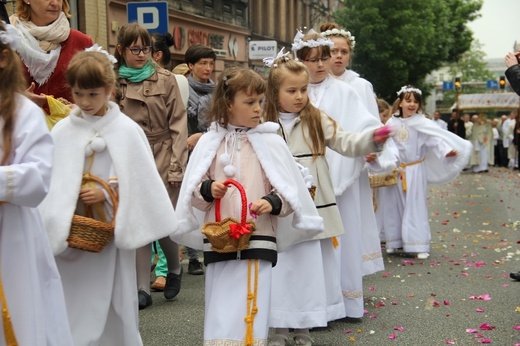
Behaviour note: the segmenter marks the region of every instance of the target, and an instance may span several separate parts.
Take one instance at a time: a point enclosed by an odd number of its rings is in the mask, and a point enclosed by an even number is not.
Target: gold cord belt
[[[426,159],[424,158],[413,162],[407,163],[401,163],[400,165],[401,169],[400,176],[401,178],[403,191],[406,192],[407,190],[407,186],[405,169],[406,167],[416,165],[421,163]]]

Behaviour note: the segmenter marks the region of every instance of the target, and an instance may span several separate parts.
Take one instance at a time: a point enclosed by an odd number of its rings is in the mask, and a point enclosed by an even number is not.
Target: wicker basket
[[[78,215],[74,215],[72,220],[70,232],[68,239],[67,239],[69,247],[91,252],[99,253],[114,237],[115,220],[118,204],[118,199],[111,187],[102,180],[92,175],[88,175],[83,178],[83,182],[93,181],[103,186],[108,193],[112,201],[113,207],[113,213],[112,222],[108,223],[97,220],[90,217]]]
[[[397,184],[398,173],[398,169],[394,168],[391,173],[385,174],[377,174],[369,175],[370,182],[370,186],[373,188],[385,187],[392,186]]]
[[[251,221],[246,222],[247,208],[247,198],[244,189],[239,183],[231,179],[224,181],[224,185],[234,185],[240,191],[242,207],[241,212],[241,221],[228,217],[221,221],[220,208],[221,199],[215,199],[215,222],[208,222],[204,224],[201,230],[211,244],[211,249],[216,252],[223,253],[228,253],[240,251],[248,248],[251,235],[255,230],[255,224]]]

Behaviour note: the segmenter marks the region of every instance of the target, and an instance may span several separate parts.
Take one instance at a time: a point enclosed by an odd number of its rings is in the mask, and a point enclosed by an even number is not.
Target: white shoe
[[[396,251],[396,249],[388,248],[386,250],[387,255],[388,254],[394,254]]]
[[[429,253],[425,252],[423,253],[418,253],[417,256],[418,259],[428,259],[429,257]]]

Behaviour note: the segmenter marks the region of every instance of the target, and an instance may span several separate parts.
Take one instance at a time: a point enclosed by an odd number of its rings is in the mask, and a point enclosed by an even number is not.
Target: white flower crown
[[[93,46],[86,49],[84,50],[87,51],[96,51],[105,54],[109,60],[112,64],[116,64],[117,63],[117,59],[107,51],[102,49],[102,47],[96,43]]]
[[[397,93],[398,97],[399,96],[403,93],[414,92],[420,95],[422,95],[422,91],[420,89],[407,86],[403,86]]]
[[[321,32],[322,35],[326,37],[331,36],[342,36],[349,40],[350,41],[351,49],[355,48],[356,41],[355,40],[355,36],[351,35],[350,31],[346,31],[342,29],[339,29],[336,28],[328,30]]]
[[[304,35],[302,31],[298,30],[293,40],[292,46],[292,50],[295,52],[305,47],[313,48],[323,46],[328,46],[332,48],[334,44],[331,40],[325,37],[321,37],[316,40],[312,40],[304,41],[302,38],[307,35],[318,34],[314,29],[310,29],[306,35]]]
[[[2,21],[5,27],[5,31],[0,31],[0,40],[3,44],[8,45],[14,50],[18,48],[20,41],[21,40],[19,31],[13,26]]]

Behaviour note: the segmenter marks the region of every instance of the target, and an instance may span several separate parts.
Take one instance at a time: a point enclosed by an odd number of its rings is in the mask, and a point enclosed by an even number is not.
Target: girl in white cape
[[[378,232],[373,209],[372,194],[369,184],[367,172],[363,170],[366,163],[363,155],[353,158],[343,156],[331,150],[327,150],[326,157],[328,162],[337,203],[346,232],[339,238],[339,248],[335,251],[340,263],[339,273],[346,312],[346,316],[357,321],[363,316],[364,310],[362,279],[366,271],[376,271],[384,268]],[[334,46],[333,42],[312,30],[304,36],[301,32],[294,39],[293,48],[298,59],[306,65],[310,73],[309,97],[313,105],[336,120],[343,130],[353,132],[378,129],[382,125],[379,119],[369,113],[357,93],[347,84],[336,79],[329,74],[330,49]],[[374,230],[366,234],[366,223]]]
[[[115,82],[115,74],[107,53],[97,51],[79,52],[71,61],[66,72],[66,78],[77,106],[68,117],[60,121],[52,130],[55,146],[54,167],[49,194],[41,206],[42,213],[63,282],[68,313],[75,346],[98,345],[141,346],[142,342],[139,332],[135,261],[136,249],[157,239],[175,232],[177,224],[174,211],[163,183],[157,171],[145,134],[136,123],[121,112],[116,104],[108,101],[112,93]],[[93,218],[110,223],[113,217],[113,205],[107,189],[96,183],[82,183],[84,175],[94,175],[107,183],[119,195],[119,204],[115,218],[114,238],[99,254],[68,247],[68,240],[73,214],[85,215],[86,207],[92,207]]]
[[[421,108],[421,90],[410,86],[403,86],[398,93],[398,101],[399,113],[392,116],[387,125],[393,127],[396,132],[393,138],[398,150],[398,156],[402,175],[398,178],[399,196],[395,203],[400,221],[400,229],[385,229],[387,253],[392,253],[401,248],[406,252],[416,254],[419,259],[429,258],[431,237],[428,216],[427,199],[428,183],[446,183],[455,178],[466,165],[472,150],[471,143],[450,132],[441,129],[423,115],[418,113]]]
[[[284,55],[282,50],[274,61],[263,59],[271,68],[268,80],[264,120],[281,123],[279,132],[287,143],[296,161],[309,170],[316,188],[314,200],[317,210],[324,220],[326,231],[309,241],[300,243],[279,254],[279,261],[273,272],[270,324],[276,330],[268,346],[285,346],[288,338],[289,328],[293,328],[295,345],[312,345],[309,328],[327,326],[328,320],[345,317],[345,312],[338,275],[339,265],[334,249],[338,244],[336,237],[344,233],[341,218],[336,203],[325,154],[326,147],[343,155],[354,157],[378,151],[384,143],[385,138],[377,134],[384,130],[368,130],[362,133],[343,132],[333,119],[319,110],[310,103],[307,93],[309,74],[305,65]]]
[[[232,67],[224,71],[219,78],[210,115],[214,121],[209,130],[199,140],[190,158],[180,195],[177,212],[181,230],[187,234],[178,242],[198,249],[203,245],[206,268],[204,345],[226,345],[235,346],[267,344],[269,311],[270,306],[272,266],[277,263],[277,252],[294,244],[309,239],[323,230],[323,220],[318,214],[306,187],[302,176],[285,142],[277,133],[280,125],[270,122],[260,123],[262,106],[265,90],[265,83],[258,74],[246,68]],[[233,179],[241,184],[251,205],[245,207],[248,221],[255,218],[256,231],[252,234],[246,249],[224,253],[218,252],[207,239],[203,240],[199,227],[202,222],[215,222],[215,199],[221,199],[220,212],[223,218],[230,216],[240,221],[244,208],[239,191],[234,187],[229,188],[222,183],[228,179]],[[193,206],[205,214],[197,220]],[[277,218],[290,215],[283,224]]]
[[[10,318],[2,318],[3,328],[0,328],[0,345],[19,345],[68,346],[73,344],[66,311],[64,295],[60,277],[39,212],[36,208],[47,194],[50,185],[53,150],[53,143],[45,122],[45,117],[41,109],[23,95],[25,90],[25,80],[21,68],[21,62],[14,50],[19,42],[16,29],[0,21],[0,126],[0,236],[0,296],[2,308]]]

